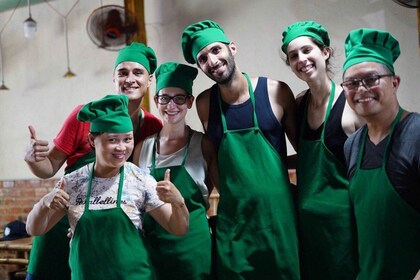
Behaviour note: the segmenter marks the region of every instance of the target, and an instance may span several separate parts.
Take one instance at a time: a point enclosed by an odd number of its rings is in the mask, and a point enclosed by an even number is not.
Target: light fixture
[[[31,11],[30,0],[28,0],[29,17],[24,21],[24,36],[27,38],[31,38],[35,36],[37,31],[37,25],[36,21],[32,19],[31,15]]]
[[[75,73],[71,71],[70,66],[69,46],[68,43],[68,30],[67,21],[67,17],[65,17],[63,18],[64,22],[65,32],[66,48],[67,64],[68,71],[67,69],[67,71],[64,75],[63,77],[66,78],[71,78],[76,76],[76,74]]]
[[[72,72],[70,68],[68,66],[68,71],[65,73],[63,77],[66,78],[71,78],[75,76],[76,76],[76,74]]]
[[[68,28],[67,19],[69,15],[76,6],[80,1],[81,0],[76,0],[73,5],[68,11],[65,15],[63,14],[51,5],[48,1],[49,0],[44,0],[45,3],[53,10],[59,15],[62,17],[64,26],[64,31],[66,48],[67,66],[67,72],[62,76],[65,78],[71,78],[76,76],[76,74],[75,73],[71,71],[70,66],[69,44],[68,41]]]

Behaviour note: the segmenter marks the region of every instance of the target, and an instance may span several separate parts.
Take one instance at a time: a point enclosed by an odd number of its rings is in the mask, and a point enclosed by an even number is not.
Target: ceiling
[[[13,10],[16,6],[19,1],[20,1],[19,6],[20,7],[28,6],[27,5],[29,0],[0,0],[0,12],[2,12],[8,10]],[[45,1],[43,0],[30,0],[31,5],[37,4],[40,3]],[[48,0],[51,1],[53,0]]]

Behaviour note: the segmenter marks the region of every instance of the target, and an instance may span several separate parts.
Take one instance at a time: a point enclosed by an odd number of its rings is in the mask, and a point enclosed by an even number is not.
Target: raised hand
[[[51,209],[57,210],[64,209],[68,209],[69,195],[64,191],[65,187],[65,180],[62,178],[58,183],[56,187],[47,195],[44,198],[44,202],[43,200],[44,205]]]
[[[179,191],[176,187],[170,180],[170,169],[166,169],[164,177],[164,180],[157,182],[157,186],[156,188],[159,199],[167,203],[170,203],[177,206],[178,207],[182,207],[184,204],[184,199]]]
[[[29,128],[30,136],[30,142],[26,150],[24,160],[28,162],[39,162],[45,160],[47,157],[49,149],[47,140],[38,140],[36,137],[36,133],[34,127],[30,125],[27,127]]]

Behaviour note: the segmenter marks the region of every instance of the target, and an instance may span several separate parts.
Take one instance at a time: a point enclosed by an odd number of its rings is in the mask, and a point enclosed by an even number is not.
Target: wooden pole
[[[143,43],[147,45],[147,38],[145,25],[144,2],[144,0],[124,0],[125,10],[129,13],[134,14],[137,22],[137,31],[131,36],[130,41],[133,42],[133,41]],[[150,103],[149,92],[148,90],[143,99],[142,103],[142,107],[149,111],[150,111]]]

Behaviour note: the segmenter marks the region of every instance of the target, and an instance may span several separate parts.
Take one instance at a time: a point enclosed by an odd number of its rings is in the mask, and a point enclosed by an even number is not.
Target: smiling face
[[[315,44],[312,38],[307,36],[298,37],[290,42],[287,48],[287,54],[288,62],[293,72],[297,77],[306,82],[319,78],[323,78],[327,72],[327,61],[330,56],[330,51],[327,47],[321,50],[319,46]]]
[[[144,66],[136,62],[131,62],[127,61],[119,64],[116,68],[114,72],[113,82],[118,93],[124,94],[129,97],[129,100],[142,100],[147,91],[147,90],[151,83],[152,77],[148,72]]]
[[[89,141],[91,145],[95,148],[96,160],[95,166],[95,170],[98,170],[102,174],[111,174],[119,171],[120,167],[124,165],[124,164],[131,154],[134,148],[134,143],[133,132],[131,131],[126,133],[101,133],[95,136],[89,133]]]
[[[188,109],[191,108],[194,100],[194,96],[188,96],[186,91],[180,88],[174,87],[168,87],[160,90],[157,97],[155,96],[154,100],[160,115],[165,123],[169,123],[174,124],[182,122],[185,122],[185,119]],[[182,96],[187,97],[185,104],[176,104],[172,98],[167,104],[158,104],[158,96],[169,96],[167,97]]]
[[[400,80],[399,76],[391,76],[389,77],[383,77],[379,79],[378,84],[367,88],[360,84],[358,88],[351,91],[345,90],[346,98],[351,108],[360,116],[367,119],[385,115],[399,106],[396,94],[398,89]],[[356,64],[348,68],[344,74],[343,79],[344,82],[354,79],[365,79],[377,75],[382,75],[391,73],[387,67],[377,62],[364,62],[362,63]]]
[[[236,47],[233,42],[226,44],[218,42],[210,44],[201,50],[197,55],[197,65],[208,77],[214,81],[219,84],[224,84],[230,82],[236,69],[236,65],[234,59],[234,55],[236,52]]]

